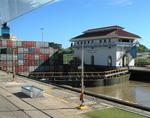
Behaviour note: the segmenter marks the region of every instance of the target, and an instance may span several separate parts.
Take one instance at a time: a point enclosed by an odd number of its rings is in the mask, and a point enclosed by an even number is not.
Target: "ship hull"
[[[117,84],[124,82],[129,80],[130,76],[130,74],[125,74],[127,75],[122,75],[118,77],[109,78],[105,79],[93,79],[85,78],[84,81],[84,86],[87,87],[92,87],[105,86]],[[56,78],[52,80],[49,80],[50,83],[53,83],[61,85],[67,85],[75,87],[81,87],[81,79],[66,79],[68,78],[64,79],[66,78],[62,79],[58,79]]]

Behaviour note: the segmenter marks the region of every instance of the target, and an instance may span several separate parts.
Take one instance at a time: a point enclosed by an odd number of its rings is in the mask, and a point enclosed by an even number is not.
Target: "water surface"
[[[114,97],[128,101],[135,103],[137,103],[142,105],[149,106],[150,108],[150,83],[139,82],[133,81],[129,81],[124,83],[123,83],[110,86],[104,86],[98,87],[86,88],[86,90],[92,92],[105,95]]]

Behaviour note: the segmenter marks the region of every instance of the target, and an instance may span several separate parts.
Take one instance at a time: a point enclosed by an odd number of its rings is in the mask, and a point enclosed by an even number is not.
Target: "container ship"
[[[22,41],[6,40],[2,40],[4,39],[0,40],[0,66],[1,70],[7,71],[8,72],[12,72],[13,70],[13,64],[15,67],[15,73],[18,74],[27,76],[32,72],[36,70],[37,71],[48,71],[49,65],[42,66],[42,63],[43,65],[45,61],[49,60],[52,56],[52,55],[58,51],[58,49],[53,49],[55,48],[50,47],[48,42],[44,42],[28,41]]]

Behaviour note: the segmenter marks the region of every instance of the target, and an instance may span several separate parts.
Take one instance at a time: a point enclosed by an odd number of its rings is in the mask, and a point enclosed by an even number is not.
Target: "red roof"
[[[73,38],[73,39],[86,38],[92,37],[105,36],[114,36],[112,35],[119,36],[128,37],[133,39],[134,38],[141,38],[141,37],[135,34],[128,32],[124,30],[123,29],[125,28],[118,26],[108,26],[110,27],[105,27],[93,29],[90,29],[84,32],[82,32],[84,33],[80,35]]]
[[[82,33],[89,33],[103,31],[110,30],[121,29],[125,29],[123,27],[116,25],[115,26],[111,26],[105,27],[100,28],[90,29]]]

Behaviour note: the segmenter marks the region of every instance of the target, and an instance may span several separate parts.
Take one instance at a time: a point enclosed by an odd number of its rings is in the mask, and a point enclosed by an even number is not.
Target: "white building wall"
[[[121,47],[116,47],[116,66],[118,67],[123,65],[123,61],[122,60],[124,53],[125,53]]]
[[[124,48],[125,47],[117,47],[116,56],[116,66],[118,67],[123,66],[123,56],[126,55],[128,56],[129,63],[127,64],[130,66],[134,66],[134,63],[135,61],[130,54],[130,50],[127,54],[126,52]]]
[[[116,47],[110,47],[112,48],[106,47],[97,47],[93,48],[87,47],[85,48],[84,49],[84,63],[88,65],[92,64],[91,63],[91,57],[93,54],[94,58],[94,65],[107,66],[108,64],[108,57],[111,56],[112,58],[112,66],[116,66]],[[77,47],[74,53],[74,56],[80,58],[81,60],[81,48],[78,48],[77,50]]]
[[[112,66],[117,66],[115,64],[116,56],[115,49],[116,51],[115,47],[110,48],[106,47],[97,47],[97,52],[95,56],[95,65],[107,66],[108,64],[108,57],[111,56],[112,58]]]
[[[126,53],[126,49],[124,49],[128,47],[114,46],[113,45],[110,49],[107,45],[109,44],[108,39],[106,39],[106,43],[104,43],[104,39],[96,39],[95,41],[94,39],[92,43],[90,39],[88,44],[88,39],[84,45],[89,46],[84,48],[84,63],[88,65],[91,65],[91,57],[93,54],[94,58],[94,65],[104,66],[108,66],[108,57],[111,56],[112,58],[112,66],[119,67],[123,66],[123,56],[126,54],[129,58],[129,66],[134,66],[134,60],[131,56],[129,51],[127,55]],[[81,42],[80,40],[78,45],[77,42],[74,42],[75,45],[80,47],[76,47],[75,49],[74,56],[79,58],[80,60],[81,58]],[[119,42],[119,39],[115,38],[111,38],[111,42]],[[101,42],[100,44],[100,40],[102,40]],[[83,40],[82,43],[84,43]]]
[[[129,63],[129,66],[134,66],[135,62],[134,58],[133,60],[132,58]]]

